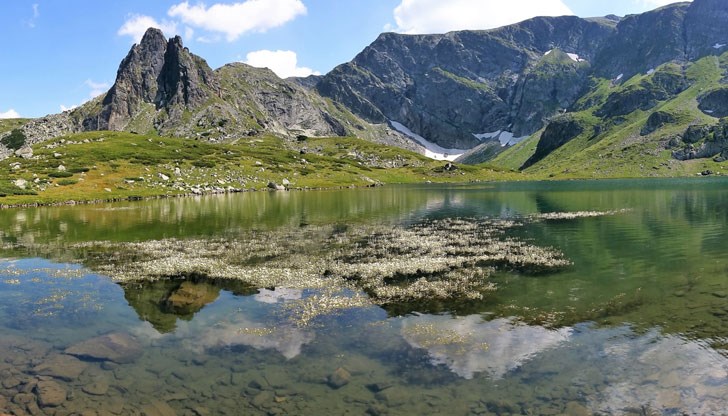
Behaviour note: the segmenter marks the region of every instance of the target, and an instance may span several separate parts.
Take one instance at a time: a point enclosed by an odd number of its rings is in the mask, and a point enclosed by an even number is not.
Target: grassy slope
[[[0,136],[4,133],[20,127],[29,121],[29,119],[24,119],[21,118],[17,119],[0,119]]]
[[[719,120],[704,114],[697,108],[697,95],[718,84],[728,64],[728,54],[721,57],[708,57],[688,66],[686,73],[693,85],[673,99],[661,102],[655,107],[646,111],[638,110],[626,116],[622,123],[611,127],[595,138],[593,129],[601,120],[592,114],[611,92],[638,84],[650,76],[638,75],[619,86],[612,86],[608,80],[595,80],[595,89],[581,101],[588,103],[588,109],[575,113],[586,125],[584,133],[555,151],[541,161],[525,171],[535,177],[564,179],[573,178],[646,177],[663,177],[690,176],[707,169],[723,173],[728,172],[728,164],[715,162],[710,159],[701,159],[681,162],[672,158],[671,151],[665,148],[665,143],[671,138],[683,133],[688,124],[714,124]],[[537,132],[530,138],[507,150],[492,162],[495,166],[517,170],[534,152],[541,132]],[[640,136],[640,132],[650,114],[659,110],[669,112],[677,118],[678,122],[664,127],[647,136]]]
[[[453,172],[442,171],[443,162],[436,162],[414,153],[353,138],[311,138],[297,144],[270,137],[244,139],[228,144],[212,144],[193,140],[110,132],[90,132],[67,136],[34,146],[34,158],[25,160],[15,156],[0,162],[0,204],[7,205],[140,197],[189,193],[192,187],[255,189],[265,188],[270,180],[280,184],[287,178],[293,188],[310,188],[364,186],[377,182],[385,183],[440,182],[460,182],[480,180],[503,180],[516,179],[524,175],[511,172],[498,172],[482,167],[463,166]],[[18,179],[26,180],[28,189],[23,191],[13,183]],[[176,167],[182,172],[181,178],[175,175]],[[159,174],[166,175],[170,180],[164,180]]]

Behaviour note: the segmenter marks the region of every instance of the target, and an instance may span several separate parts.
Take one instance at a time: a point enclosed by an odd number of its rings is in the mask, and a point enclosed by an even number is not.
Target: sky
[[[153,0],[100,1],[96,0],[9,0],[0,2],[0,33],[2,56],[0,60],[0,118],[39,117],[67,110],[107,91],[114,81],[119,63],[150,25],[161,28],[168,37],[179,35],[192,52],[206,59],[213,69],[232,62],[245,62],[254,66],[270,68],[282,77],[324,74],[340,64],[349,61],[383,32],[416,33],[442,33],[453,30],[488,29],[514,23],[539,15],[574,15],[585,17],[640,13],[674,2],[670,0],[376,0],[209,0],[205,1]]]

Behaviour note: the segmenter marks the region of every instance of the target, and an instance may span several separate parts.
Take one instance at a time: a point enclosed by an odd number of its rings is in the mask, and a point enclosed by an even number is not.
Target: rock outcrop
[[[539,141],[535,152],[524,164],[521,169],[529,167],[541,160],[555,150],[580,135],[585,129],[578,120],[569,115],[565,115],[556,119],[550,123],[543,132]]]

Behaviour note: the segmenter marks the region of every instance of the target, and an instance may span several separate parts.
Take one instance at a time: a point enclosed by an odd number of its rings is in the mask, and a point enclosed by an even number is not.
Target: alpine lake
[[[0,210],[0,415],[592,415],[728,415],[728,178],[421,185],[306,192],[263,192],[102,204]]]

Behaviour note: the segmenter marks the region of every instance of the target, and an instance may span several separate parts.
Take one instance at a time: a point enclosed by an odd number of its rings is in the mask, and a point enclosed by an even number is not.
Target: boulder
[[[102,361],[111,361],[120,364],[129,363],[134,361],[144,352],[141,346],[136,340],[126,333],[112,333],[97,337],[78,343],[67,348],[64,353],[81,358]]]

